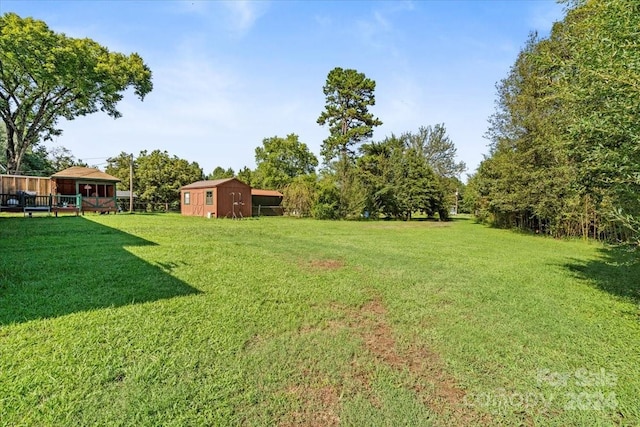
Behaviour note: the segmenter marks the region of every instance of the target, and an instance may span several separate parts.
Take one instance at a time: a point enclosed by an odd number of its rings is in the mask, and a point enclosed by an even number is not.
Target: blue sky
[[[255,167],[254,151],[264,138],[296,133],[318,157],[322,141],[329,131],[315,122],[326,105],[322,89],[329,71],[335,67],[353,68],[376,81],[376,105],[369,110],[385,123],[374,131],[373,140],[443,122],[470,174],[486,154],[488,141],[483,138],[495,102],[495,83],[505,77],[531,30],[546,36],[553,22],[562,19],[563,7],[550,0],[472,1],[231,1],[26,1],[0,0],[0,13],[10,12],[43,20],[55,31],[74,37],[89,37],[115,51],[125,53],[138,52],[153,72],[154,90],[141,102],[130,92],[118,106],[124,117],[115,120],[101,113],[60,122],[64,134],[46,146],[65,146],[78,158],[103,168],[106,158],[124,152],[137,154],[142,150],[160,149],[198,164],[209,174],[217,165],[237,170],[244,166]]]

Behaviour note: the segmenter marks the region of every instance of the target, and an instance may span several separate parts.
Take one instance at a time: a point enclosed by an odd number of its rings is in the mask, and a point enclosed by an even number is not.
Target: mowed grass
[[[488,228],[464,219],[447,222],[334,222],[272,218],[231,221],[164,215],[88,215],[84,217],[0,218],[0,425],[251,425],[383,425],[640,425],[640,266],[636,253],[579,241],[560,241]]]

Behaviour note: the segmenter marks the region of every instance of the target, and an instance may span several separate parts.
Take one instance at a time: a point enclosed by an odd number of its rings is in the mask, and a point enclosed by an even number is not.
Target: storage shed
[[[252,212],[251,191],[251,187],[236,178],[228,178],[224,179],[199,181],[187,185],[181,188],[181,215],[221,218],[235,218],[250,217]]]

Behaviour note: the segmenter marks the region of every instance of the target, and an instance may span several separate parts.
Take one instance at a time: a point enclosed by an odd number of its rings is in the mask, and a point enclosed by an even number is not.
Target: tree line
[[[447,220],[451,208],[456,204],[456,197],[462,197],[464,186],[458,176],[467,168],[463,162],[456,162],[456,148],[447,134],[444,124],[420,127],[417,132],[406,132],[398,136],[392,134],[381,141],[372,141],[374,127],[381,125],[382,121],[371,114],[369,107],[375,105],[375,82],[356,70],[337,67],[330,71],[323,89],[326,100],[325,110],[318,116],[317,124],[328,127],[329,135],[321,145],[322,167],[316,171],[319,161],[295,133],[283,138],[277,136],[263,139],[262,146],[255,149],[256,170],[242,168],[236,176],[254,187],[279,190],[284,194],[283,205],[291,215],[304,216],[326,219],[337,219],[386,216],[391,218],[410,219],[415,212]],[[217,167],[208,178],[213,179],[234,176],[234,170]]]
[[[322,89],[327,103],[317,120],[317,124],[328,127],[329,135],[321,145],[322,164],[318,172],[319,160],[295,134],[265,138],[255,152],[256,169],[245,167],[236,173],[230,168],[217,167],[206,177],[197,163],[178,158],[160,150],[123,153],[108,159],[106,172],[121,179],[119,189],[129,189],[130,169],[134,170],[133,189],[139,201],[150,205],[179,206],[179,187],[198,180],[235,176],[254,187],[279,190],[284,193],[284,206],[294,215],[337,219],[381,216],[410,219],[416,212],[445,219],[465,186],[457,178],[466,166],[455,161],[456,148],[446,133],[444,124],[422,127],[415,132],[389,136],[381,141],[372,141],[374,128],[383,123],[368,110],[375,104],[375,82],[356,70],[337,67],[330,71]],[[90,39],[77,39],[53,31],[42,21],[7,13],[0,17],[0,138],[1,156],[7,173],[34,172],[47,175],[70,166],[87,165],[61,146],[48,153],[42,143],[62,133],[57,124],[61,117],[68,120],[101,111],[115,118],[121,117],[117,105],[129,87],[142,100],[153,88],[151,71],[139,55],[112,52]]]
[[[408,220],[416,213],[447,220],[451,209],[458,201],[461,208],[465,185],[457,178],[466,168],[465,163],[456,161],[456,147],[447,134],[444,124],[420,127],[416,132],[406,132],[398,136],[392,134],[381,141],[372,141],[373,127],[382,123],[372,116],[367,107],[375,104],[375,82],[355,70],[338,68],[330,72],[323,90],[327,100],[326,108],[318,118],[318,125],[329,124],[329,137],[322,143],[321,152],[324,161],[318,172],[319,160],[297,134],[292,133],[284,137],[276,136],[264,138],[261,145],[255,148],[255,168],[244,167],[238,171],[220,166],[205,176],[197,163],[191,163],[157,150],[150,153],[143,151],[136,156],[124,152],[108,160],[106,172],[121,179],[120,187],[128,189],[130,164],[133,160],[134,180],[133,188],[140,202],[162,207],[166,205],[179,207],[179,187],[203,179],[212,180],[235,177],[255,188],[279,190],[284,194],[283,206],[290,215],[329,219],[389,217]]]
[[[236,172],[231,168],[217,167],[206,176],[197,162],[190,162],[171,155],[166,151],[155,150],[151,152],[144,150],[136,155],[123,152],[107,160],[106,172],[120,179],[118,189],[129,190],[130,171],[133,170],[133,189],[139,203],[152,209],[179,208],[181,186],[203,179],[211,180],[235,177],[255,188],[280,190],[284,195],[283,205],[290,215],[330,219],[386,216],[392,218],[409,219],[416,212],[445,219],[456,202],[456,191],[461,205],[465,186],[457,177],[465,168],[464,163],[455,161],[456,148],[446,134],[444,125],[421,127],[416,133],[408,132],[398,136],[392,135],[379,142],[364,143],[353,157],[347,178],[348,189],[342,195],[340,189],[343,184],[335,170],[335,164],[329,164],[317,171],[318,159],[295,134],[265,138],[260,146],[255,149],[256,169],[245,167]]]
[[[554,25],[548,38],[531,35],[505,78],[497,84],[496,111],[491,117],[487,136],[491,142],[490,151],[468,183],[467,194],[478,216],[497,225],[527,229],[554,236],[580,236],[598,239],[620,241],[637,240],[640,233],[640,46],[638,35],[640,24],[640,3],[635,0],[568,1],[564,19]]]

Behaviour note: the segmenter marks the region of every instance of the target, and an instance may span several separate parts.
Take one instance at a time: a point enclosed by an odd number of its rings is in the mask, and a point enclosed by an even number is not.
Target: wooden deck
[[[0,194],[0,212],[21,212],[26,216],[32,216],[33,213],[46,213],[49,215],[53,212],[57,218],[59,212],[64,212],[75,213],[77,217],[82,209],[82,197],[79,195],[75,196],[51,195],[37,195],[26,192],[20,192],[13,194]]]

